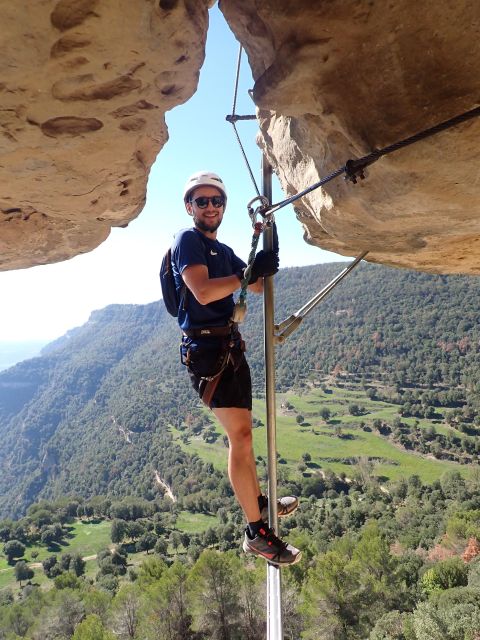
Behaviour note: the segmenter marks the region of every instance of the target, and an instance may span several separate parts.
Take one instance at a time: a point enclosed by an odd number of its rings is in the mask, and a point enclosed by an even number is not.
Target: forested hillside
[[[190,389],[178,356],[179,333],[173,321],[158,303],[144,306],[112,306],[92,314],[89,322],[48,346],[38,358],[23,362],[0,374],[0,517],[22,515],[30,504],[41,498],[54,498],[67,493],[88,498],[100,494],[119,497],[134,494],[150,500],[160,492],[155,471],[168,480],[179,495],[209,490],[207,480],[188,486],[189,455],[172,442],[169,427],[207,420]],[[333,294],[307,318],[299,330],[277,349],[277,382],[279,389],[306,386],[315,375],[349,373],[365,380],[379,381],[401,395],[413,387],[442,392],[457,389],[456,402],[473,426],[479,410],[480,341],[478,296],[480,285],[478,278],[431,276],[364,264],[337,288]],[[276,316],[279,320],[296,310],[344,266],[338,264],[282,270],[276,278]],[[261,299],[249,296],[249,314],[243,330],[258,393],[263,387]]]

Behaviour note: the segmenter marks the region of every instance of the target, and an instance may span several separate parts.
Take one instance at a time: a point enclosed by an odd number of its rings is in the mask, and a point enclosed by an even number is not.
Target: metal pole
[[[275,374],[274,329],[274,288],[273,277],[267,277],[264,281],[264,345],[266,376],[266,410],[268,461],[268,488],[269,526],[278,531],[277,496],[276,421]],[[267,640],[283,640],[283,632],[281,598],[280,568],[268,563],[267,568]],[[262,159],[262,193],[271,204],[272,198],[272,169],[264,153]],[[273,228],[270,226],[265,229],[263,236],[263,248],[270,251],[273,247]]]

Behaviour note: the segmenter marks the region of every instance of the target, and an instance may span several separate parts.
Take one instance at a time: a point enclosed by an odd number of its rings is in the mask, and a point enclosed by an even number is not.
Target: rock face
[[[167,139],[164,112],[190,98],[196,88],[199,70],[203,61],[209,9],[214,0],[108,0],[39,0],[35,2],[0,0],[0,185],[0,270],[19,268],[62,260],[93,249],[107,237],[111,227],[125,225],[140,212],[144,204],[149,168]]]
[[[142,210],[149,168],[167,138],[163,113],[189,98],[195,90],[203,58],[210,0],[39,0],[35,2],[0,0],[2,23],[0,29],[0,270],[24,267],[61,260],[94,248],[107,237],[111,227],[125,225]],[[258,106],[262,144],[288,195],[298,192],[351,159],[394,142],[479,105],[480,3],[476,0],[386,0],[382,3],[371,0],[221,0],[220,7],[237,37],[245,46],[255,79],[254,98]],[[354,185],[339,178],[296,203],[296,213],[305,230],[305,241],[345,255],[357,255],[366,250],[370,261],[433,272],[478,274],[480,270],[480,122],[479,118],[384,158],[370,167],[368,179]]]
[[[288,196],[302,190],[344,164],[347,159],[359,157],[480,105],[480,3],[476,0],[412,1],[323,0],[318,2],[278,0],[221,0],[220,8],[245,49],[256,80],[253,94],[260,113],[262,144]],[[378,161],[369,168],[367,179],[354,185],[340,178],[305,197],[295,205],[297,216],[304,226],[306,242],[346,255],[357,255],[368,249],[369,261],[439,273],[480,273],[480,117]]]

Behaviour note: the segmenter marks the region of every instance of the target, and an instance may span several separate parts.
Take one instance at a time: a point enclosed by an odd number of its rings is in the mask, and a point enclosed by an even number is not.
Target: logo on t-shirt
[[[212,248],[210,251],[210,255],[214,256],[218,255],[217,251],[216,253]]]

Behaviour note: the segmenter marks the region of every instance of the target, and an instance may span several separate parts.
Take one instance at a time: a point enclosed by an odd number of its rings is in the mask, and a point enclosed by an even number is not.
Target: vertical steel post
[[[267,277],[264,281],[264,345],[266,380],[266,414],[267,430],[269,525],[278,532],[277,495],[276,418],[275,383],[274,321],[274,288],[273,277]],[[267,564],[267,640],[283,640],[283,632],[281,594],[281,582],[280,569],[272,564]],[[272,169],[264,153],[262,159],[262,193],[271,204],[272,198]],[[270,251],[273,247],[273,227],[266,227],[263,236],[263,248]]]

